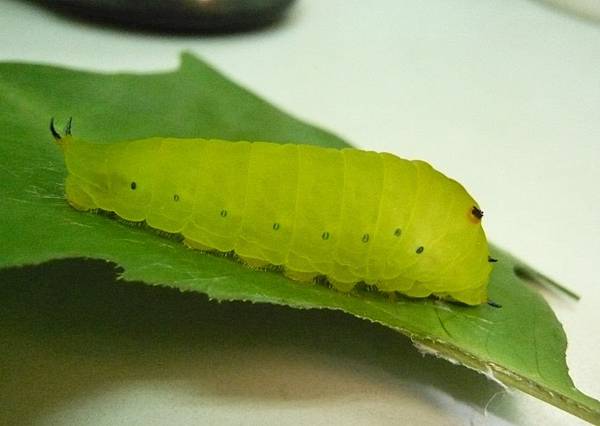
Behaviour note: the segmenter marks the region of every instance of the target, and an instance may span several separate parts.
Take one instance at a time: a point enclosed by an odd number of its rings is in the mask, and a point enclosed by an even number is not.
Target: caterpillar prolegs
[[[411,297],[425,297],[431,294],[473,305],[487,302],[487,288],[491,267],[486,238],[481,225],[482,212],[478,205],[460,184],[437,171],[425,162],[404,160],[391,154],[349,149],[332,149],[308,145],[199,139],[153,138],[105,144],[84,141],[73,137],[69,126],[61,136],[51,123],[52,134],[64,155],[67,169],[66,198],[76,209],[110,211],[129,221],[144,221],[152,228],[182,235],[186,244],[195,248],[235,253],[252,266],[280,265],[287,276],[300,281],[310,281],[317,276],[325,276],[335,289],[348,291],[361,281],[387,292],[399,292]]]

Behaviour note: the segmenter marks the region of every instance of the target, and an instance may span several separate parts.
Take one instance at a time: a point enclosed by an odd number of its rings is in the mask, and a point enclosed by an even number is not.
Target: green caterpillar
[[[399,292],[411,297],[439,296],[472,305],[487,303],[487,285],[491,269],[488,245],[481,224],[482,210],[460,184],[437,171],[424,161],[408,161],[390,154],[348,149],[341,150],[305,145],[198,139],[153,138],[108,144],[93,143],[71,137],[70,121],[62,137],[51,122],[51,132],[64,155],[67,169],[66,198],[75,209],[110,211],[129,221],[144,221],[152,228],[182,235],[187,246],[203,250],[233,251],[251,266],[280,265],[289,278],[308,282],[325,275],[333,287],[341,291],[349,291],[359,282],[370,284],[385,292]]]

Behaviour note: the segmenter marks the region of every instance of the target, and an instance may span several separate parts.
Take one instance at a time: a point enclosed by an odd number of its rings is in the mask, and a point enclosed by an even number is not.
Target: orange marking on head
[[[480,224],[483,216],[483,211],[478,208],[477,206],[473,206],[469,211],[468,213],[468,217],[471,222],[475,224]]]

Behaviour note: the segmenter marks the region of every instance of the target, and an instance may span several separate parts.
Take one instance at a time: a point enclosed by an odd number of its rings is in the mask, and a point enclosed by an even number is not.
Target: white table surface
[[[197,54],[246,87],[294,115],[340,134],[356,146],[426,160],[467,187],[485,209],[488,238],[583,296],[579,304],[552,293],[545,293],[569,337],[568,362],[576,386],[593,396],[600,397],[600,280],[594,269],[600,257],[600,24],[570,16],[541,2],[529,0],[424,0],[408,2],[388,1],[299,0],[286,21],[263,32],[218,37],[162,36],[124,32],[67,20],[28,3],[4,0],[0,8],[0,60],[39,62],[92,70],[144,72],[177,68],[182,49]],[[185,362],[172,362],[159,380],[150,374],[88,390],[46,408],[33,418],[37,424],[402,424],[404,420],[419,424],[580,424],[578,419],[520,392],[498,392],[485,408],[471,398],[423,380],[404,379],[400,384],[384,371],[370,371],[366,360],[357,369],[355,360],[337,358],[335,353],[290,354],[287,350],[264,347],[246,353],[202,354]],[[244,377],[247,388],[234,380],[220,380],[220,392],[202,393],[193,377],[205,374]],[[244,359],[225,373],[198,368],[206,356]],[[423,362],[408,349],[406,368],[427,377],[433,361]],[[436,366],[439,382],[447,370],[459,378],[464,374]],[[465,370],[465,381],[480,379]],[[268,397],[275,386],[281,397]]]

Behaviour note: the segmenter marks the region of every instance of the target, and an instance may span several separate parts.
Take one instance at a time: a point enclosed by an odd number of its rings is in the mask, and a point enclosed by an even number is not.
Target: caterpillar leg
[[[404,293],[410,289],[414,286],[415,282],[414,280],[406,279],[401,277],[397,277],[393,279],[385,280],[378,281],[376,285],[379,290],[383,292],[393,292],[398,291]]]
[[[81,211],[87,211],[91,210],[90,208],[86,207],[82,204],[80,204],[76,201],[72,199],[67,198],[68,204],[75,209]]]
[[[266,269],[270,267],[271,263],[265,260],[248,257],[238,255],[238,258],[244,263],[251,268],[256,269]]]
[[[184,238],[183,243],[185,245],[190,248],[202,251],[210,252],[211,251],[215,251],[215,249],[207,246],[196,241],[186,238]]]
[[[401,278],[401,276],[391,280],[384,280],[377,283],[377,288],[381,291],[390,294],[391,299],[391,294],[398,292],[410,297],[417,298],[422,298],[431,295],[432,291],[422,283],[417,281]]]
[[[470,305],[476,305],[488,302],[487,301],[487,290],[485,286],[478,287],[460,291],[450,292],[446,293],[451,299],[460,302]]]
[[[401,290],[402,293],[410,297],[419,298],[427,297],[432,294],[432,290],[427,287],[422,283],[416,281],[411,288],[405,290]]]
[[[397,292],[393,291],[389,291],[391,292],[384,292],[384,293],[387,297],[390,302],[396,302],[398,297],[398,296]]]
[[[95,203],[89,195],[71,178],[67,178],[65,186],[66,197],[69,204],[74,208],[81,211],[86,211],[96,209],[97,207]]]
[[[341,292],[345,292],[345,293],[349,292],[355,287],[356,283],[357,282],[342,282],[334,280],[328,277],[328,280],[331,285],[337,290]]]
[[[308,283],[312,283],[316,278],[317,274],[313,272],[304,272],[296,271],[286,268],[285,268],[283,272],[286,277],[291,279],[297,281]]]

